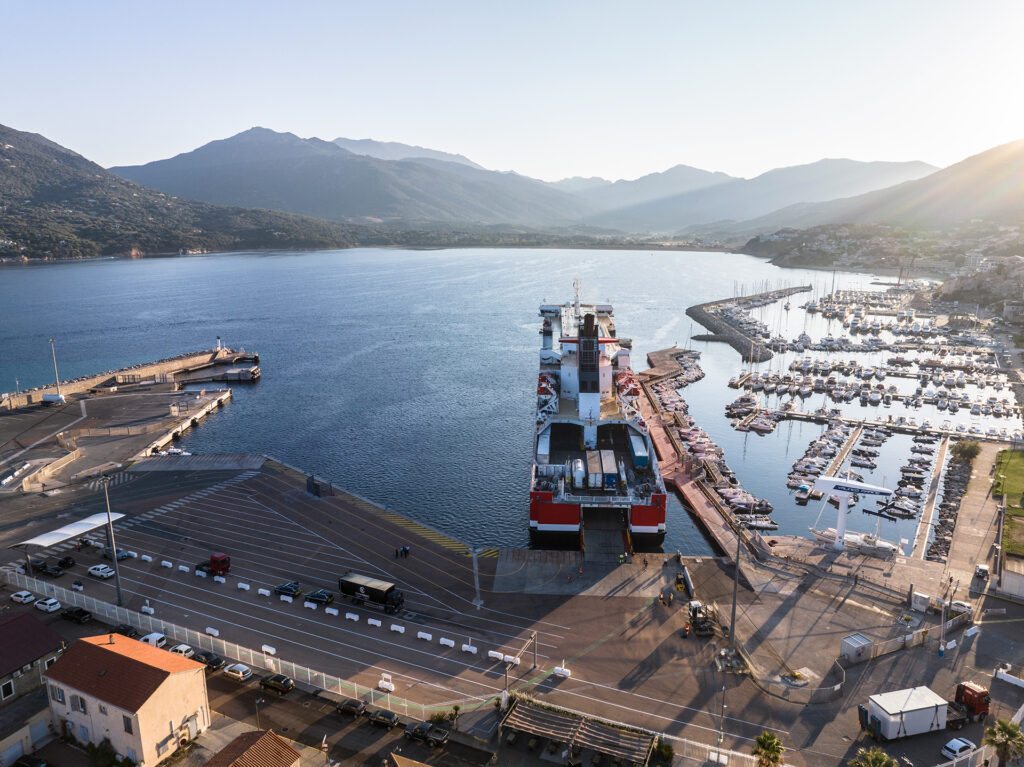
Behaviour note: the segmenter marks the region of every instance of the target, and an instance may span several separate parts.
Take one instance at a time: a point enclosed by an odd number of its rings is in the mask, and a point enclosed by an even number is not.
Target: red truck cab
[[[221,552],[217,552],[210,555],[209,572],[215,575],[226,575],[230,570],[231,561],[228,554]]]

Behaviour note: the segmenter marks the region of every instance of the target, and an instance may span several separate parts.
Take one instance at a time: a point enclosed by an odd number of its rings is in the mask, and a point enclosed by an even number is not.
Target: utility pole
[[[108,488],[109,482],[109,477],[103,477],[103,483],[106,505],[108,538],[115,576],[116,597],[118,606],[123,606],[123,602],[121,586],[119,574],[118,551],[113,530]]]
[[[55,346],[54,348],[55,339],[51,338],[50,337],[49,342],[51,346],[51,351],[52,355],[55,374],[56,392],[59,398],[61,393],[60,390],[60,382],[55,355]]]

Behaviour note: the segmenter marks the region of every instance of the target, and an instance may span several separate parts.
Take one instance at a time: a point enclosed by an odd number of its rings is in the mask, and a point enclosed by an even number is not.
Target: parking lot
[[[345,678],[368,691],[384,673],[392,674],[396,710],[412,718],[423,714],[421,706],[462,706],[462,730],[487,741],[496,727],[492,702],[505,686],[505,666],[486,653],[517,654],[536,631],[537,666],[534,670],[532,644],[509,674],[509,685],[566,708],[703,742],[714,742],[721,731],[725,746],[746,751],[763,728],[772,728],[788,746],[802,748],[788,762],[813,764],[815,754],[831,763],[853,755],[859,742],[855,706],[872,693],[934,678],[937,691],[960,673],[987,681],[990,671],[978,666],[974,647],[942,663],[922,652],[891,655],[852,669],[843,699],[807,708],[763,693],[746,677],[718,673],[711,659],[724,638],[683,638],[684,611],[644,596],[501,593],[492,590],[497,557],[479,558],[483,610],[475,609],[472,561],[461,544],[394,519],[392,515],[352,496],[316,498],[306,493],[300,477],[271,465],[252,471],[132,472],[116,475],[110,493],[113,510],[127,515],[116,524],[117,546],[138,554],[119,563],[126,606],[137,611],[147,603],[161,619],[199,631],[214,627],[222,638],[250,647],[273,646],[279,657]],[[811,666],[816,653],[835,652],[840,638],[856,625],[885,627],[892,620],[853,593],[827,594],[811,589],[788,596],[740,595],[786,618],[795,653]],[[299,580],[303,591],[325,588],[337,593],[337,576],[349,570],[393,581],[406,592],[405,610],[394,616],[336,599],[337,616],[278,598],[272,588],[287,581]],[[96,548],[77,552],[70,541],[46,552],[52,559],[69,552],[79,562],[53,583],[66,587],[79,578],[90,596],[114,602],[114,583],[84,577],[85,568],[101,561]],[[690,569],[705,599],[727,604],[731,597],[731,575],[721,563],[710,559]],[[233,564],[224,584],[191,572],[217,550],[230,554]],[[93,512],[102,509],[102,493],[88,491],[63,499],[64,508]],[[630,575],[640,594],[656,592],[660,567],[645,571],[637,563]],[[61,525],[59,501],[45,500],[52,513],[18,532],[41,532]],[[939,748],[939,734],[905,742],[910,760]],[[570,679],[555,677],[551,670],[564,665],[573,671]],[[217,688],[238,684],[217,673]],[[409,545],[409,557],[395,557],[395,548]],[[477,648],[476,655],[462,651],[463,644]],[[563,581],[577,573],[559,573]]]

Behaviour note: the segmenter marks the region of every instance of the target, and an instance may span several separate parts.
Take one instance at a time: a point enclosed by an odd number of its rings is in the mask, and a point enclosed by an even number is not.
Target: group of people
[[[395,549],[395,557],[408,557],[410,552],[410,547],[406,545]]]

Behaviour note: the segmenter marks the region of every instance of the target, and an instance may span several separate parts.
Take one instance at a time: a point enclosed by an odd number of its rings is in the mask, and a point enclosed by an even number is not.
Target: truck
[[[341,594],[347,597],[355,604],[364,604],[383,610],[389,614],[393,614],[401,610],[404,604],[404,594],[393,583],[350,572],[338,577],[338,587]]]
[[[630,451],[634,467],[641,470],[649,468],[650,464],[650,458],[645,439],[639,435],[634,434],[629,436]]]
[[[221,552],[216,552],[211,554],[208,562],[201,562],[195,565],[195,570],[204,572],[210,575],[215,575],[222,576],[228,574],[230,570],[231,561],[228,554]]]
[[[602,484],[605,489],[615,489],[619,479],[617,462],[615,456],[614,451],[605,449],[599,451],[602,470]]]
[[[688,604],[689,626],[696,636],[712,636],[715,632],[715,625],[704,604],[698,600],[691,600]]]
[[[957,685],[954,699],[947,700],[927,687],[923,686],[873,695],[869,697],[867,706],[858,705],[858,716],[861,728],[877,741],[888,741],[943,729],[959,730],[965,723],[983,720],[989,713],[990,696],[987,688],[972,682],[962,682]]]
[[[66,398],[61,394],[44,393],[42,396],[42,402],[49,404],[66,404]]]
[[[590,488],[598,489],[603,486],[602,459],[599,451],[586,451],[587,477],[587,483]]]

